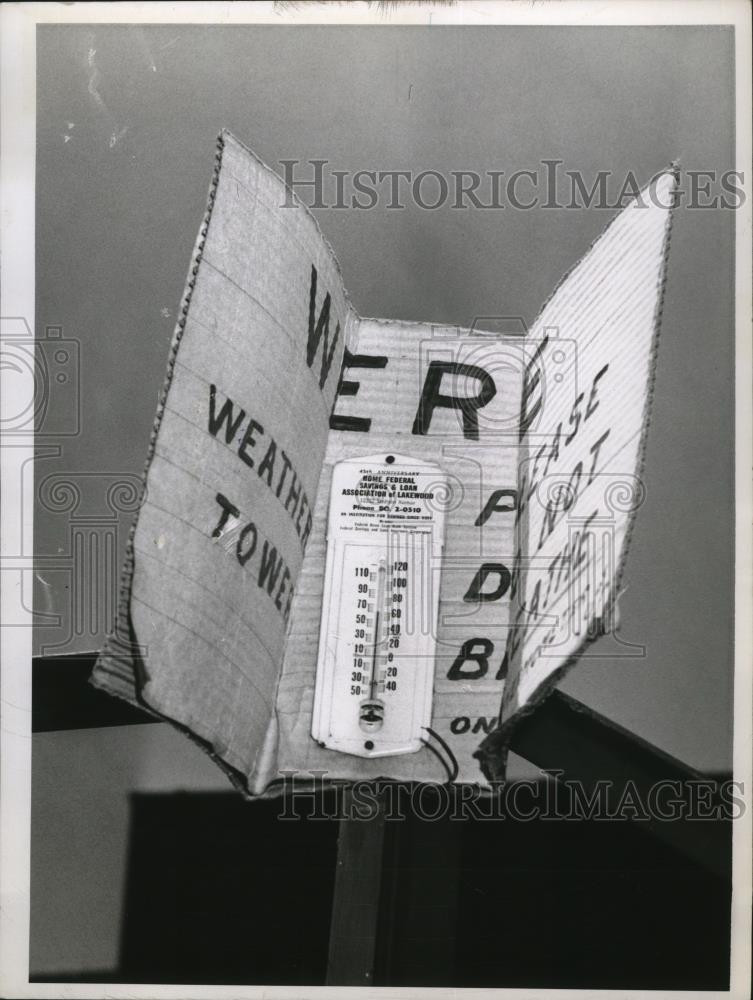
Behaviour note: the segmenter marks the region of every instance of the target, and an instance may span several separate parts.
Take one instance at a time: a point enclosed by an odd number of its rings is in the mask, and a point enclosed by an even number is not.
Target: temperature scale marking
[[[447,477],[437,465],[398,455],[380,455],[347,460],[334,465],[328,522],[326,567],[311,736],[327,748],[360,756],[371,757],[415,752],[421,748],[422,729],[430,725],[438,606],[439,566],[443,537]]]

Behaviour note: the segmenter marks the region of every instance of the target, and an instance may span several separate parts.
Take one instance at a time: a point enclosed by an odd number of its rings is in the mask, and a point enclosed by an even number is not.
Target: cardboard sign
[[[474,757],[481,738],[495,726],[506,673],[505,650],[509,627],[509,592],[513,559],[520,391],[526,352],[520,340],[444,327],[363,319],[354,328],[327,445],[310,541],[298,583],[278,690],[273,754],[260,781],[265,786],[282,772],[326,772],[329,777],[376,778],[439,782],[450,780],[487,784]],[[439,590],[431,725],[425,736],[432,749],[389,758],[365,759],[338,754],[319,745],[310,735],[324,589],[326,532],[332,470],[336,463],[382,452],[393,452],[433,463],[445,474],[447,486],[437,491],[435,502],[444,515],[444,547],[427,569],[431,585]]]
[[[501,710],[502,730],[523,709],[531,706],[593,640],[610,629],[634,517],[645,495],[641,477],[669,241],[669,229],[676,177],[665,172],[619,215],[562,284],[538,318],[528,341],[534,352],[524,371],[520,420],[521,442],[513,619],[508,648],[509,672]]]
[[[244,791],[258,796],[279,781],[282,770],[325,771],[328,778],[389,777],[430,781],[483,780],[473,756],[480,736],[493,726],[503,684],[513,539],[518,411],[524,357],[517,342],[454,328],[360,320],[347,299],[336,261],[310,213],[287,192],[281,180],[228,133],[224,133],[172,350],[149,455],[145,495],[131,540],[118,619],[93,675],[95,685],[142,705],[186,729],[226,768]],[[325,531],[332,465],[340,460],[385,450],[433,462],[447,474],[438,498],[447,527],[444,554],[429,568],[439,605],[431,732],[424,734],[434,747],[388,760],[364,760],[318,746],[311,733],[324,572]]]
[[[668,211],[627,209],[557,293],[537,324],[533,339],[359,317],[348,300],[336,260],[311,215],[274,174],[228,133],[223,133],[149,451],[145,496],[131,537],[118,619],[94,672],[93,683],[174,722],[199,741],[247,795],[273,794],[285,775],[486,783],[475,756],[480,740],[497,726],[499,701],[506,689],[505,719],[515,713],[579,649],[583,634],[613,601],[614,578],[624,554],[628,515],[614,517],[615,475],[634,475],[640,451]],[[373,757],[343,753],[312,737],[317,662],[324,605],[326,533],[333,466],[346,460],[393,453],[440,470],[433,496],[444,526],[444,547],[429,558],[422,600],[436,608],[431,717],[412,753]],[[618,540],[609,561],[591,550],[607,511]],[[577,579],[598,576],[584,603],[566,600]],[[542,501],[561,486],[573,496],[561,511]]]
[[[150,449],[145,495],[131,541],[118,626],[107,644],[94,675],[95,684],[143,704],[187,728],[240,776],[251,772],[263,746],[272,713],[295,587],[309,538],[332,409],[348,330],[355,317],[342,288],[338,267],[312,216],[298,205],[281,210],[280,180],[231,136],[224,133],[174,340]]]

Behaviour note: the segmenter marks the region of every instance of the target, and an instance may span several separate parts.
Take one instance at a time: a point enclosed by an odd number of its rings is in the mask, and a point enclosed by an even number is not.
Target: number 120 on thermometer
[[[411,753],[421,749],[424,728],[430,725],[432,701],[441,554],[448,485],[446,475],[434,464],[399,455],[378,455],[343,461],[334,466],[328,519],[326,564],[312,729],[312,737],[327,748],[366,757]]]

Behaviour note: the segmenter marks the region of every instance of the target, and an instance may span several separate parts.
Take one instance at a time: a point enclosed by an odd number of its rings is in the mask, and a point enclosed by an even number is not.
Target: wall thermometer
[[[365,757],[411,753],[420,750],[424,727],[430,725],[432,700],[441,557],[448,478],[437,465],[401,455],[383,454],[342,461],[333,467],[327,534],[327,551],[312,730],[312,737],[327,748]]]

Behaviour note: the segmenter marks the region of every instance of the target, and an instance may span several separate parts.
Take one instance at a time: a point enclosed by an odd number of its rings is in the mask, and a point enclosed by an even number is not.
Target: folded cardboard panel
[[[604,624],[616,593],[635,508],[666,257],[673,176],[663,174],[645,204],[631,204],[564,281],[527,337],[358,317],[345,291],[336,259],[312,216],[274,173],[229,134],[223,132],[148,454],[144,498],[131,536],[117,622],[94,671],[93,683],[174,722],[199,741],[250,796],[277,789],[281,773],[325,773],[328,779],[386,778],[434,782],[449,780],[487,784],[474,755],[483,736],[495,728],[503,694],[503,725],[529,704]],[[443,476],[444,549],[426,575],[439,592],[432,716],[421,751],[368,760],[322,747],[311,736],[332,469],[341,460],[390,452],[435,463]]]

